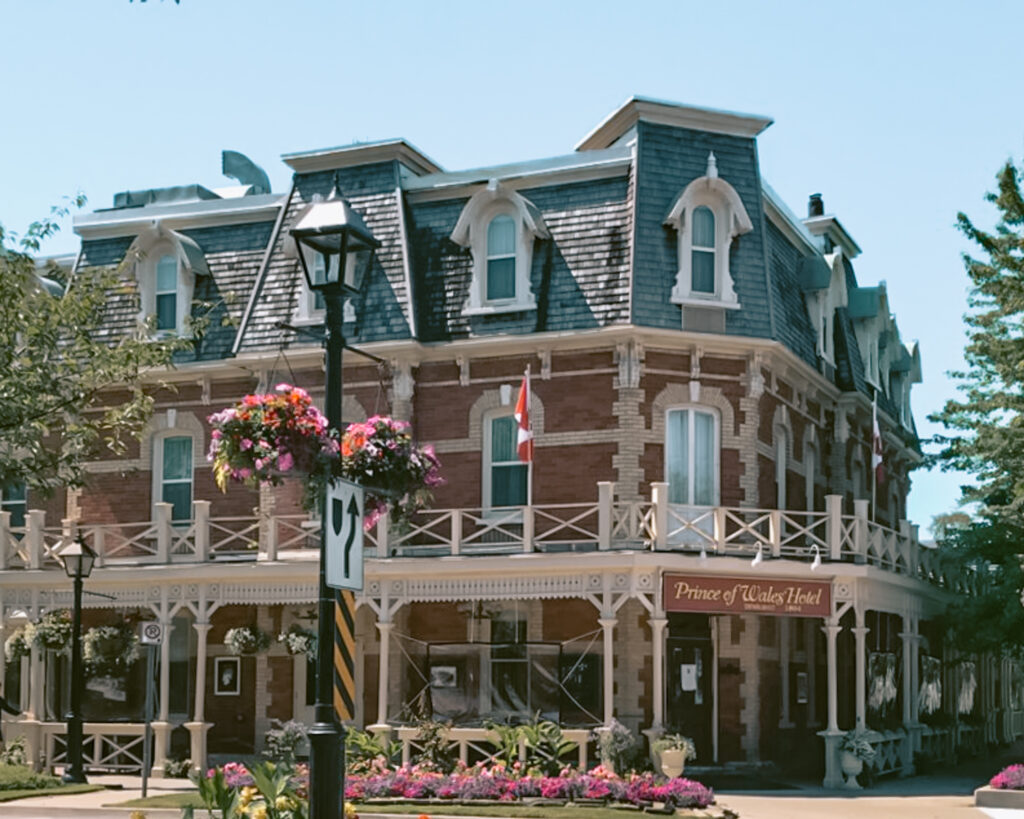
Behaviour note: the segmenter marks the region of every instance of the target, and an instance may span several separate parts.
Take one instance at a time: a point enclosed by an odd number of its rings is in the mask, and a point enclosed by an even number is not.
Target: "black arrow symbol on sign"
[[[359,525],[359,509],[354,494],[350,499],[347,511],[349,518],[349,530],[344,549],[344,574],[347,579],[350,575],[350,556],[356,533],[356,526]]]

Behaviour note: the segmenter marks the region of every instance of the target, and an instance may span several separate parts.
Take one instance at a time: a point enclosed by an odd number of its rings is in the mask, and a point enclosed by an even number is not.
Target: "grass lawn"
[[[631,812],[640,815],[636,809],[617,809],[613,808],[539,805],[533,806],[510,803],[505,805],[483,804],[478,806],[455,804],[355,804],[360,815],[381,814],[468,816],[522,817],[528,819],[622,819]],[[203,806],[197,793],[186,792],[179,794],[168,794],[116,803],[108,806],[122,808],[175,808],[190,805],[199,808]]]
[[[30,797],[58,795],[81,793],[103,790],[103,786],[85,783],[77,784],[60,785],[49,788],[15,789],[7,790],[0,790],[0,802],[5,802]]]

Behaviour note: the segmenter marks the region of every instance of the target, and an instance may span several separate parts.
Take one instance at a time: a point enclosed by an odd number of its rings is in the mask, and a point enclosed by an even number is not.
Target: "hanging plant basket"
[[[256,626],[242,626],[230,629],[225,634],[224,644],[231,654],[238,655],[253,655],[266,651],[270,645],[270,637]]]
[[[24,627],[18,629],[6,638],[4,645],[4,651],[6,662],[11,663],[16,661],[23,657],[28,656],[30,652],[30,642],[26,635],[26,630]]]
[[[438,459],[430,446],[419,447],[413,442],[409,424],[382,416],[373,416],[364,423],[351,424],[339,439],[329,431],[326,420],[305,390],[281,383],[274,393],[246,395],[240,403],[208,417],[213,428],[208,459],[212,461],[215,481],[224,492],[230,480],[251,487],[280,484],[287,475],[306,476],[303,504],[309,510],[315,509],[323,497],[327,483],[341,477],[361,485],[365,492],[365,525],[370,528],[386,509],[399,525],[432,501],[431,489],[443,483]]]
[[[72,626],[71,613],[66,609],[46,612],[39,621],[26,627],[26,636],[41,649],[56,651],[64,651],[69,648],[72,634]]]
[[[133,628],[123,626],[102,626],[90,628],[83,637],[83,656],[89,676],[123,676],[140,657],[139,640]]]
[[[279,634],[276,640],[283,644],[289,655],[304,655],[311,659],[316,658],[317,648],[317,636],[313,631],[293,623],[288,630]]]

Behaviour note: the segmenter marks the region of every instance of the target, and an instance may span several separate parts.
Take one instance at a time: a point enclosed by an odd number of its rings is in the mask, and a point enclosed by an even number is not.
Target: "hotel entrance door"
[[[692,738],[696,747],[698,764],[710,764],[713,760],[712,721],[713,706],[712,671],[714,660],[708,615],[669,613],[669,634],[666,647],[667,671],[667,688],[666,719],[668,730],[676,731]]]

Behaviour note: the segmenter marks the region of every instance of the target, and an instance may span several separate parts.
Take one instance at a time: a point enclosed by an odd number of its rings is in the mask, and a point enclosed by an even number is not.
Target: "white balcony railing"
[[[419,557],[516,553],[639,550],[750,557],[761,551],[764,557],[811,562],[818,555],[823,561],[867,564],[950,588],[965,589],[965,579],[948,577],[940,563],[937,550],[920,545],[914,527],[904,520],[896,530],[869,520],[867,501],[854,501],[854,515],[843,514],[841,496],[827,496],[824,511],[685,506],[669,503],[667,483],[653,483],[650,500],[619,500],[612,483],[597,483],[597,502],[538,505],[500,509],[465,508],[424,510],[402,529],[391,529],[386,516],[364,534],[367,557]],[[276,515],[270,512],[245,516],[212,518],[208,501],[194,501],[192,519],[183,524],[171,520],[171,504],[155,503],[153,521],[99,525],[85,521],[63,520],[60,527],[47,527],[43,511],[30,510],[24,527],[10,527],[10,513],[0,513],[0,570],[54,567],[65,543],[80,537],[97,552],[99,565],[251,560],[270,561],[312,557],[319,543],[319,521],[300,515]]]

